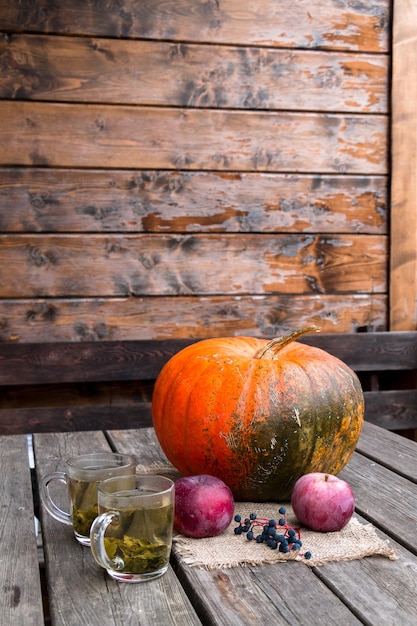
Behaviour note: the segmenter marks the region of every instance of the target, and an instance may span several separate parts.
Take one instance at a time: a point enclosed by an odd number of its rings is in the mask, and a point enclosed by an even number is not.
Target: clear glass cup
[[[91,524],[98,514],[97,488],[100,482],[112,477],[135,474],[137,462],[135,456],[131,455],[109,452],[94,452],[73,457],[67,460],[65,467],[65,472],[52,472],[41,479],[40,490],[41,499],[47,511],[54,519],[73,527],[75,538],[83,545],[90,545],[90,530]],[[54,500],[50,492],[50,486],[57,483],[66,484],[70,503],[70,512],[63,511]]]
[[[137,475],[110,479],[103,482],[98,486],[98,501],[99,515],[92,524],[90,533],[92,553],[98,564],[105,569],[110,577],[121,582],[141,582],[157,578],[167,571],[172,543],[174,512],[174,482],[168,478],[155,475]]]

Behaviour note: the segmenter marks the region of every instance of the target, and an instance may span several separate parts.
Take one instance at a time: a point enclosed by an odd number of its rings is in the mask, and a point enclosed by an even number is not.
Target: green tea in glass
[[[174,513],[174,483],[168,478],[152,475],[137,475],[109,479],[101,483],[98,488],[98,503],[99,515],[92,525],[90,533],[92,553],[98,564],[106,570],[110,577],[122,582],[139,582],[159,577],[167,570],[171,551]]]
[[[75,537],[82,545],[90,545],[90,528],[93,521],[98,515],[97,489],[100,482],[109,478],[126,475],[134,475],[136,470],[136,458],[132,455],[109,452],[96,452],[81,455],[68,459],[65,466],[65,472],[53,472],[45,476],[41,481],[40,492],[42,501],[48,513],[55,519],[73,527]],[[66,484],[68,493],[70,512],[62,510],[53,499],[50,492],[50,486],[56,482]]]

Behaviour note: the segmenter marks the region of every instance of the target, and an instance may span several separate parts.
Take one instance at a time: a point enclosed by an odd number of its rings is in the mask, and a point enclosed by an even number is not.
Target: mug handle
[[[42,502],[49,514],[55,519],[67,525],[72,525],[72,517],[68,512],[64,511],[57,506],[52,499],[49,492],[49,485],[53,482],[58,482],[67,485],[67,475],[63,472],[53,472],[42,478],[40,485],[40,494]]]
[[[106,551],[104,541],[104,537],[106,529],[111,523],[119,521],[120,516],[118,512],[114,511],[100,514],[93,522],[90,530],[91,548],[93,556],[99,565],[104,568],[116,571],[121,571],[124,567],[124,562],[122,558],[117,556],[114,559],[110,559]]]

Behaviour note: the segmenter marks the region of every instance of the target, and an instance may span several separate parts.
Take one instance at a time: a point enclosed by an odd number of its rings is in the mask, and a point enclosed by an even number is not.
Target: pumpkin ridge
[[[246,398],[253,394],[253,389],[258,387],[256,379],[257,364],[256,360],[252,359],[247,363],[247,367],[244,372],[244,377],[239,370],[239,373],[242,379],[242,387],[239,387],[239,394],[236,400],[236,417],[231,427],[228,432],[227,445],[234,455],[233,468],[233,474],[232,485],[235,491],[239,489],[239,483],[242,483],[244,489],[250,483],[253,469],[257,462],[257,455],[254,449],[253,438],[250,434],[251,430],[257,427],[258,423],[265,420],[266,416],[262,421],[258,411],[252,412],[251,407],[248,407]],[[233,442],[238,442],[233,445]]]
[[[184,377],[189,371],[194,369],[192,357],[193,349],[196,344],[192,344],[176,354],[174,376],[172,374],[173,359],[169,360],[162,369],[155,383],[152,400],[152,414],[153,424],[156,431],[161,433],[160,438],[161,446],[165,452],[169,445],[169,440],[178,436],[174,429],[176,422],[173,418],[173,414],[178,413],[178,395],[179,381],[183,381]],[[176,467],[178,466],[178,461],[176,457],[165,453],[169,461]],[[171,401],[170,396],[173,391],[177,389],[175,405]],[[161,385],[168,391],[164,394],[159,394],[159,388]],[[183,474],[188,473],[183,466],[178,468]],[[178,368],[179,361],[182,365]],[[209,367],[208,361],[205,368]],[[182,434],[186,429],[182,428]],[[162,397],[162,404],[160,401]]]

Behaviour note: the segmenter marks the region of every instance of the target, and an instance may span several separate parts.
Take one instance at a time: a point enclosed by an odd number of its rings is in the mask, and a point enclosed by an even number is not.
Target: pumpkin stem
[[[273,355],[272,358],[275,358],[278,352],[287,345],[303,335],[312,332],[316,332],[320,331],[320,327],[312,325],[296,331],[288,335],[283,336],[275,338],[271,340],[262,348],[255,353],[254,358],[258,358],[260,359],[264,358],[267,352],[272,351]]]

